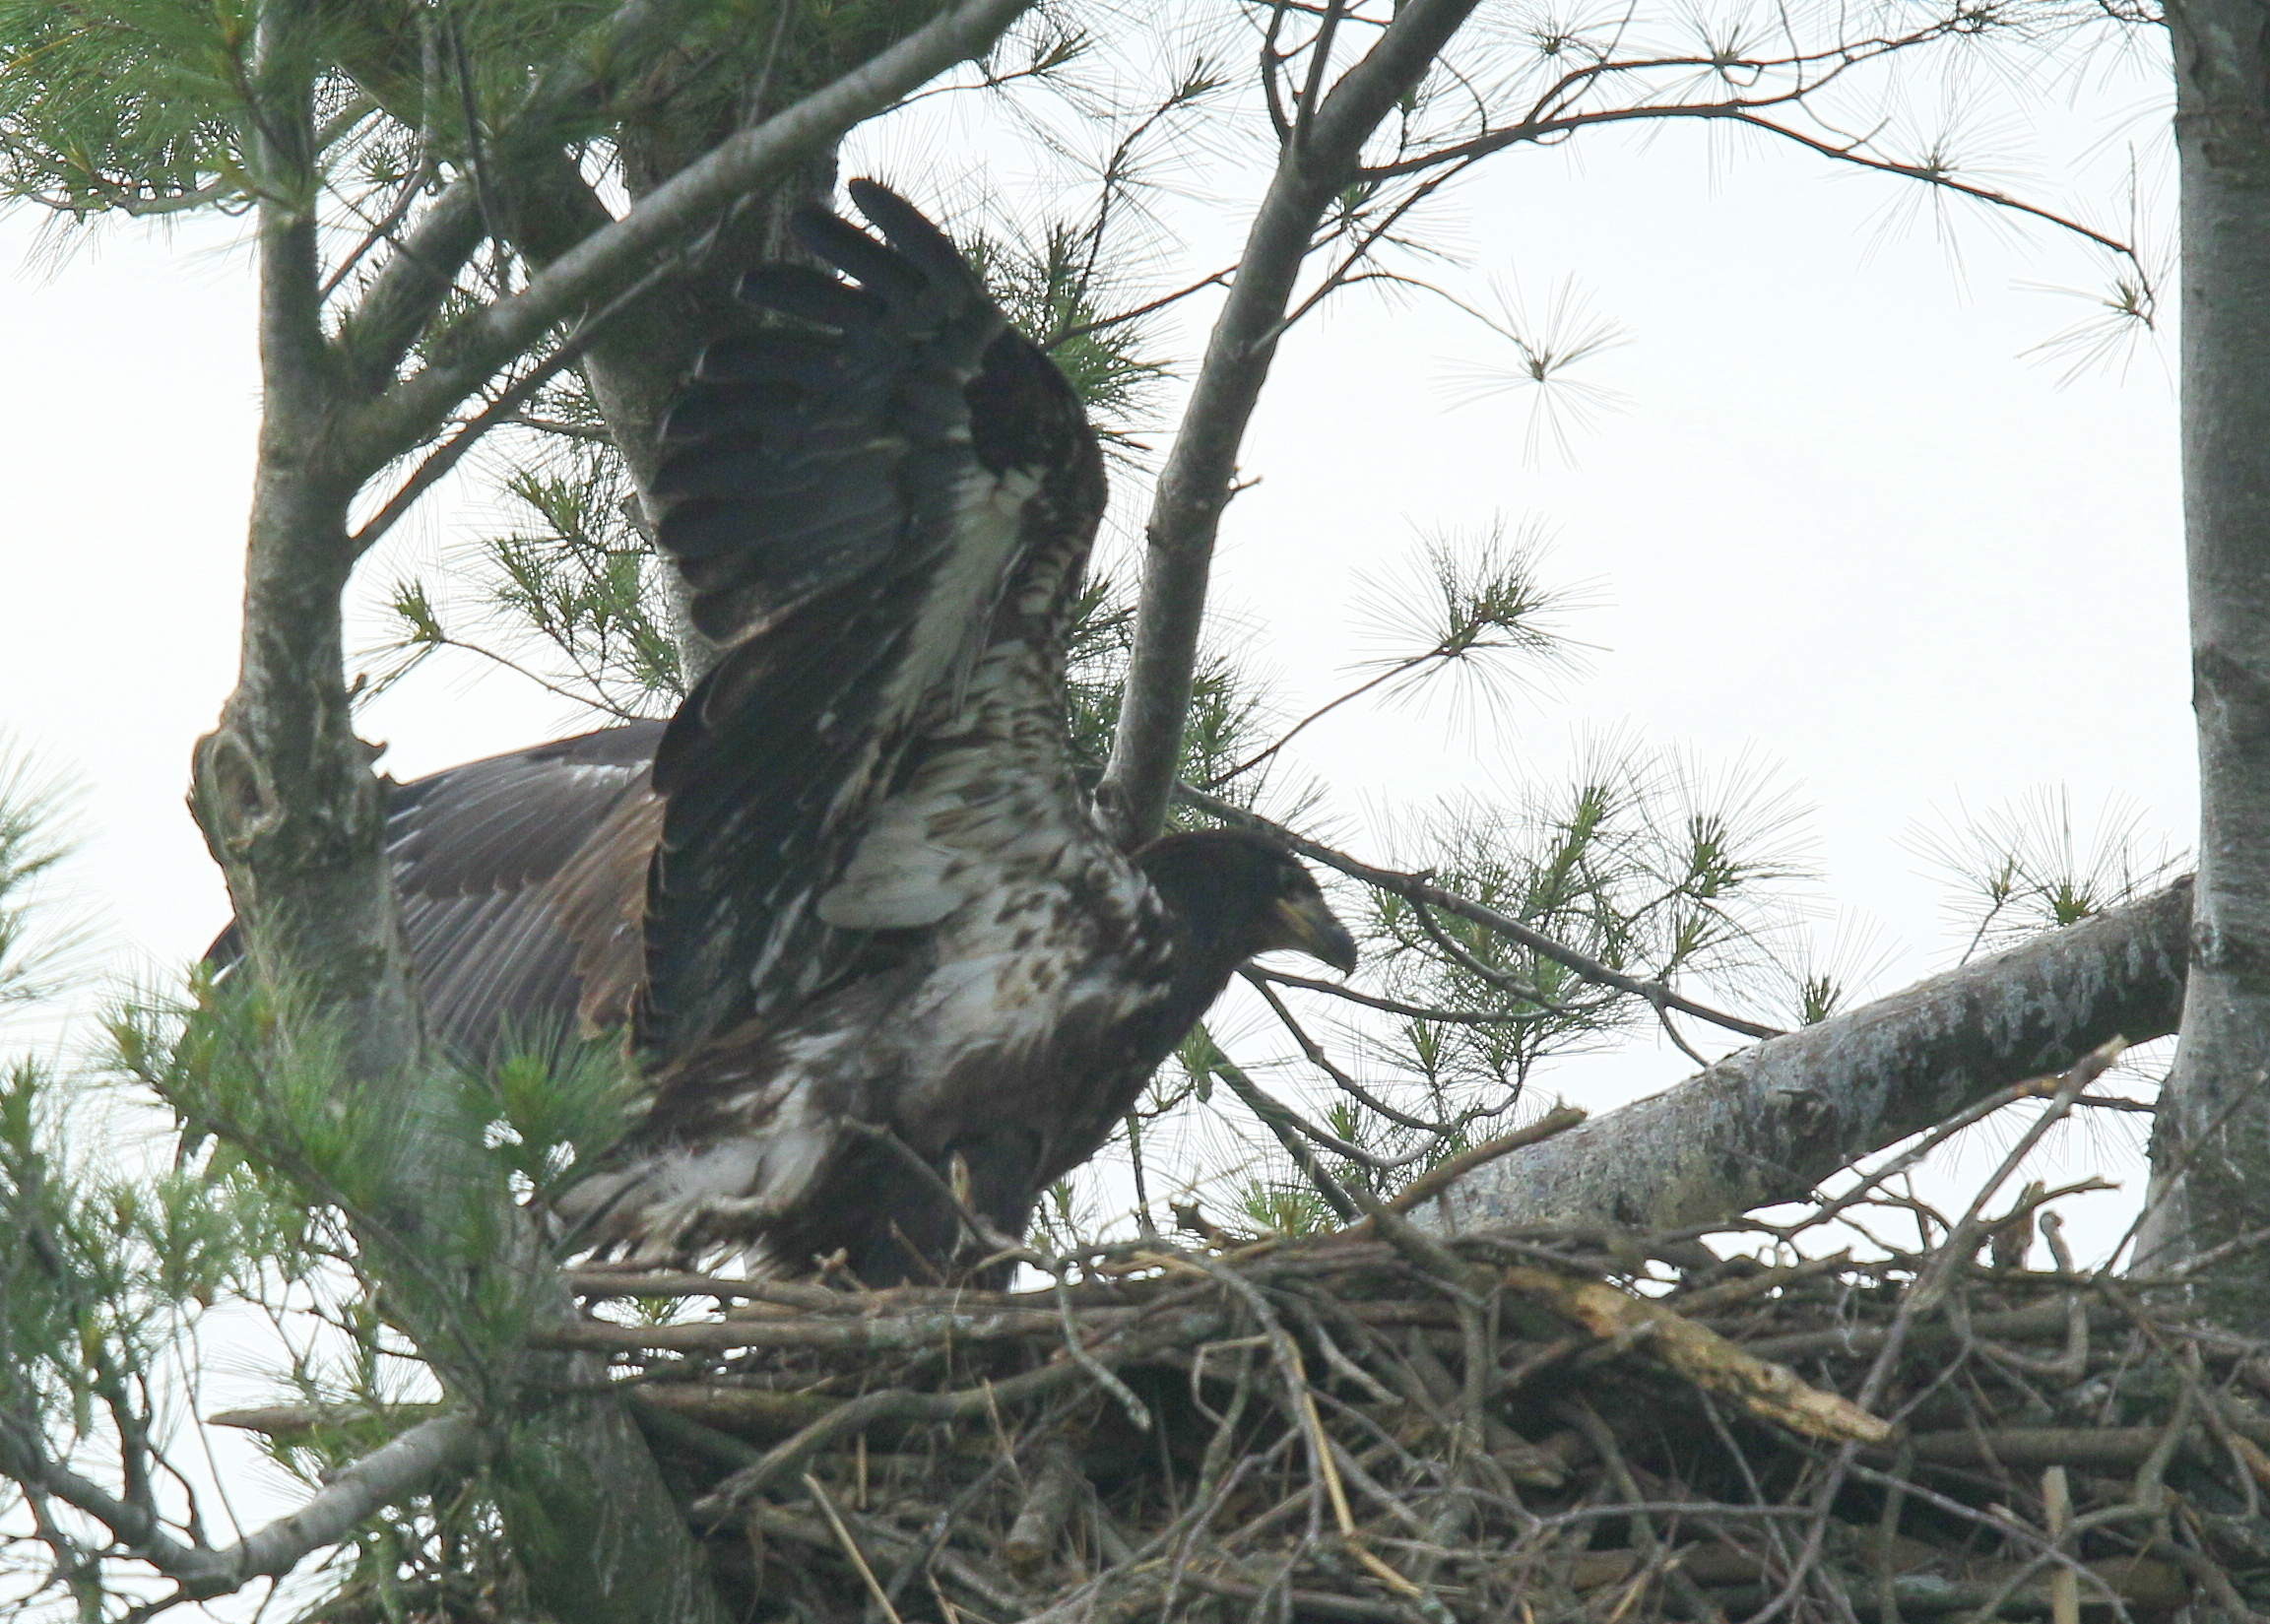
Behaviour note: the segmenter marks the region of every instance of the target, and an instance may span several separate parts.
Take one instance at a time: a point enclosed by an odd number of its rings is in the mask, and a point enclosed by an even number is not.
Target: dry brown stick
[[[1323,1619],[1343,1619],[1365,1624],[1380,1620],[1384,1624],[1409,1624],[1416,1615],[1406,1607],[1340,1594],[1290,1588],[1269,1590],[1254,1583],[1193,1572],[1183,1575],[1185,1584],[1211,1593],[1261,1606],[1265,1602],[1289,1605],[1295,1614]]]
[[[1552,1137],[1584,1123],[1589,1115],[1581,1109],[1563,1104],[1531,1124],[1492,1138],[1428,1170],[1384,1203],[1389,1211],[1400,1215],[1439,1196],[1459,1180],[1509,1153]],[[1370,1215],[1338,1232],[1341,1239],[1369,1239],[1378,1227]]]
[[[1085,1374],[1070,1361],[1023,1373],[983,1389],[926,1394],[903,1388],[888,1389],[850,1399],[769,1451],[762,1462],[725,1479],[692,1506],[695,1517],[724,1519],[783,1475],[803,1469],[812,1457],[839,1441],[876,1425],[959,1420],[979,1415],[1001,1401],[1017,1402],[1047,1394]]]
[[[1848,1267],[1851,1262],[1848,1251],[1825,1257],[1804,1260],[1796,1264],[1760,1268],[1756,1272],[1689,1291],[1676,1292],[1666,1299],[1681,1314],[1692,1319],[1716,1313],[1771,1293],[1782,1292],[1794,1285],[1826,1273],[1836,1273]]]
[[[1068,1358],[980,1387],[931,1394],[903,1387],[887,1389],[850,1399],[772,1449],[760,1463],[737,1473],[712,1489],[693,1507],[696,1516],[724,1518],[785,1473],[802,1470],[814,1454],[875,1425],[952,1421],[998,1413],[1003,1405],[1028,1401],[1089,1375],[1082,1365]],[[1124,1329],[1114,1337],[1121,1345],[1107,1353],[1093,1346],[1087,1350],[1101,1362],[1201,1341],[1216,1335],[1227,1318],[1220,1309],[1181,1308],[1171,1315],[1153,1314],[1145,1336],[1134,1337]],[[1052,1320],[1048,1329],[1053,1335],[1060,1329]]]
[[[911,1307],[928,1308],[943,1307],[967,1311],[1033,1306],[1039,1294],[989,1291],[965,1287],[901,1286],[856,1292],[810,1281],[770,1280],[619,1265],[587,1265],[561,1271],[572,1293],[590,1300],[706,1296],[750,1300],[819,1314],[876,1316]]]
[[[1910,1439],[1916,1461],[1946,1464],[1998,1464],[2027,1468],[2068,1466],[2097,1471],[2140,1465],[2149,1459],[2166,1434],[2161,1426],[2082,1427],[2015,1427],[1922,1433]]]
[[[2251,1434],[2260,1428],[2260,1422],[2244,1415],[2228,1394],[2215,1394],[2209,1414],[2240,1468],[2240,1475],[2248,1490],[2246,1513],[2249,1517],[2260,1517],[2260,1510],[2256,1497],[2259,1490],[2270,1489],[2270,1455]]]
[[[848,1555],[870,1593],[882,1610],[888,1624],[903,1624],[903,1620],[877,1579],[866,1557],[816,1477],[808,1471],[803,1477],[805,1485],[821,1511],[844,1552]]]
[[[1851,1475],[1889,1489],[1895,1488],[1960,1521],[1974,1524],[1994,1537],[2016,1539],[2034,1546],[2035,1555],[2016,1567],[2035,1572],[2047,1563],[2069,1566],[2079,1577],[2087,1579],[2124,1624],[2132,1624],[2125,1606],[2130,1592],[2115,1576],[2125,1576],[2140,1590],[2148,1589],[2154,1581],[2168,1577],[2165,1566],[2130,1556],[2083,1564],[2021,1523],[1986,1512],[1913,1481],[1895,1477],[1855,1461],[1849,1467]],[[2075,1536],[2087,1528],[2134,1515],[2135,1507],[2121,1506],[2096,1512],[2074,1523]],[[2132,1597],[2153,1610],[2168,1610],[2186,1597],[2179,1576],[2171,1580],[2176,1598],[2169,1601],[2164,1591],[2156,1599],[2143,1592]],[[1982,1585],[1982,1599],[2007,1598],[2010,1591]],[[1987,1616],[1974,1605],[1974,1616]]]
[[[1221,1468],[1232,1454],[1239,1420],[1251,1392],[1250,1363],[1241,1361],[1241,1372],[1233,1391],[1233,1400],[1219,1421],[1211,1439],[1188,1507],[1144,1550],[1166,1556],[1163,1615],[1178,1593],[1196,1546],[1205,1537],[1217,1513],[1228,1504],[1241,1481],[1249,1475],[1260,1478],[1303,1437],[1297,1427],[1287,1427],[1265,1451],[1240,1453],[1225,1473]],[[1311,1486],[1288,1498],[1294,1508],[1314,1503],[1313,1480]],[[1225,1551],[1237,1541],[1236,1531],[1214,1543]]]
[[[1068,1444],[1058,1435],[1041,1445],[1040,1458],[1016,1517],[1001,1548],[1009,1568],[1021,1576],[1030,1576],[1044,1565],[1052,1553],[1059,1532],[1077,1499],[1080,1480],[1077,1464]]]
[[[1310,1499],[1310,1491],[1304,1488],[1281,1498],[1221,1537],[1218,1542],[1224,1550],[1249,1543],[1273,1529],[1303,1508]],[[1387,1446],[1375,1444],[1358,1456],[1358,1460],[1368,1463],[1387,1460],[1391,1452]],[[1270,1450],[1272,1454],[1284,1454],[1300,1434],[1294,1429],[1289,1429]]]
[[[921,1571],[936,1594],[937,1581],[931,1570],[934,1564],[944,1560],[951,1574],[958,1562],[944,1551],[954,1525],[1002,1471],[1014,1465],[1013,1459],[997,1455],[970,1483],[936,1513],[922,1532],[910,1538],[898,1567],[886,1585],[886,1593],[895,1599],[916,1571]]]
[[[2115,1062],[2126,1046],[2126,1039],[2116,1035],[2081,1058],[2059,1079],[2048,1106],[2008,1150],[1902,1298],[1885,1344],[1860,1390],[1861,1402],[1872,1402],[1897,1358],[1901,1343],[1913,1323],[1940,1302],[1961,1269],[1973,1263],[1986,1230],[1980,1216],[1984,1204],[2018,1168],[2051,1127],[2068,1115],[2081,1092]]]
[[[1300,1322],[1333,1371],[1381,1403],[1394,1405],[1402,1401],[1400,1397],[1386,1386],[1359,1362],[1344,1351],[1323,1322],[1320,1306],[1288,1291],[1288,1308]],[[1353,1323],[1361,1330],[1365,1329],[1359,1321]]]
[[[1751,1339],[1743,1345],[1760,1358],[1786,1360],[1816,1355],[1865,1356],[1880,1351],[1889,1335],[1889,1327],[1828,1329]],[[1973,1316],[1972,1336],[2017,1337],[2053,1335],[2065,1332],[2069,1324],[2066,1302],[2052,1299],[2023,1308],[1989,1315]],[[1910,1351],[1941,1346],[1958,1339],[1953,1328],[1942,1325],[1917,1326],[1905,1340]],[[2086,1305],[2090,1324],[2108,1326],[2120,1322],[2118,1311],[2100,1301]]]
[[[1352,1514],[1332,1444],[1318,1413],[1299,1348],[1258,1288],[1228,1269],[1200,1258],[1192,1262],[1211,1274],[1247,1303],[1264,1329],[1286,1387],[1292,1418],[1306,1436],[1314,1469],[1323,1480],[1344,1547],[1350,1556],[1398,1593],[1414,1597],[1422,1593],[1408,1578],[1395,1571],[1366,1547]]]
[[[838,1541],[828,1527],[774,1506],[758,1504],[744,1512],[745,1521],[766,1534],[778,1535],[814,1548],[839,1549]],[[950,1552],[935,1551],[934,1560],[955,1583],[1007,1616],[1020,1616],[1025,1610],[1019,1598]],[[874,1520],[845,1515],[846,1524],[855,1524],[876,1542],[918,1547],[921,1538]]]
[[[2222,1564],[2200,1551],[2189,1549],[2172,1537],[2162,1536],[2153,1540],[2147,1548],[2167,1558],[2197,1583],[2213,1599],[2222,1616],[2249,1624],[2259,1624],[2264,1615],[2257,1609],[2250,1608],[2238,1593]]]
[[[2008,1572],[1998,1565],[1983,1579],[1951,1579],[1938,1573],[1894,1573],[1889,1584],[1897,1606],[1903,1613],[1941,1617],[1952,1614],[1979,1620],[2008,1615],[2014,1601],[2020,1616],[2038,1616],[2053,1608],[2054,1590],[2010,1585]],[[2091,1604],[2104,1607],[2108,1598],[2165,1613],[2190,1599],[2177,1565],[2169,1561],[2114,1558],[2051,1569],[2051,1585],[2056,1573],[2064,1573],[2077,1587],[2083,1577],[2093,1581]]]
[[[1715,1610],[1700,1598],[1694,1580],[1673,1563],[1669,1544],[1656,1533],[1654,1520],[1646,1511],[1634,1509],[1630,1517],[1631,1531],[1643,1554],[1643,1561],[1618,1610],[1636,1600],[1650,1582],[1662,1579],[1690,1617],[1709,1619]],[[1562,1416],[1586,1437],[1600,1460],[1611,1484],[1627,1505],[1637,1508],[1646,1499],[1614,1434],[1589,1402],[1574,1397],[1558,1406]]]
[[[771,1439],[792,1434],[833,1413],[845,1400],[815,1393],[715,1385],[679,1381],[659,1381],[624,1385],[639,1396],[642,1402],[682,1416],[738,1438],[757,1435]]]
[[[1415,1516],[1362,1465],[1363,1459],[1378,1456],[1414,1478],[1426,1476],[1437,1463],[1425,1462],[1405,1447],[1381,1419],[1334,1396],[1329,1389],[1316,1389],[1316,1397],[1321,1407],[1370,1438],[1360,1458],[1335,1442],[1343,1467],[1355,1460],[1357,1468],[1348,1475],[1384,1506],[1397,1520],[1419,1531]],[[1399,1403],[1395,1407],[1398,1412],[1407,1408]]]
[[[2043,1472],[2043,1485],[2045,1527],[2051,1540],[2061,1544],[2067,1536],[2072,1518],[2069,1484],[2065,1467],[2061,1464],[2047,1467]],[[2080,1600],[2077,1576],[2068,1568],[2059,1564],[2049,1576],[2052,1624],[2080,1624]]]
[[[1088,1332],[1110,1329],[1098,1323],[1104,1317],[1091,1314],[1085,1328],[1075,1322],[1070,1291],[1061,1268],[1055,1272],[1054,1292],[1065,1351],[1073,1361],[1081,1366],[1097,1384],[1115,1399],[1138,1431],[1148,1433],[1154,1424],[1149,1408],[1130,1387],[1087,1351],[1085,1337]]]
[[[1813,1437],[1877,1444],[1890,1435],[1890,1425],[1848,1399],[1806,1384],[1789,1368],[1757,1357],[1724,1338],[1656,1303],[1642,1301],[1597,1280],[1586,1280],[1530,1266],[1517,1265],[1503,1271],[1505,1287],[1574,1323],[1600,1340],[1621,1339],[1647,1343],[1665,1364],[1699,1387],[1725,1395],[1753,1414]]]
[[[751,1349],[832,1350],[870,1352],[930,1348],[943,1343],[988,1341],[1055,1335],[1062,1329],[1058,1312],[1038,1309],[1013,1309],[972,1314],[939,1311],[881,1318],[734,1319],[632,1328],[604,1322],[573,1322],[530,1337],[530,1345],[610,1351],[725,1352]],[[1087,1310],[1081,1321],[1091,1332],[1110,1332],[1135,1322],[1140,1309]]]

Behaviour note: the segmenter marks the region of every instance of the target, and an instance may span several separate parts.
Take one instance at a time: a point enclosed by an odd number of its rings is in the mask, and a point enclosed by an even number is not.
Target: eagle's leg
[[[962,1214],[964,1206],[1009,1240],[1021,1240],[1037,1194],[1032,1186],[1040,1148],[1037,1137],[1027,1130],[1004,1127],[961,1137],[929,1163],[938,1176],[932,1179],[907,1179],[903,1169],[904,1149],[869,1140],[850,1149],[836,1172],[847,1211],[862,1214],[845,1239],[849,1272],[871,1288],[909,1283],[940,1284],[957,1280],[989,1290],[1005,1286],[1015,1265],[1009,1262],[975,1270],[968,1267],[994,1248],[970,1239]]]
[[[1005,1128],[961,1139],[949,1150],[948,1163],[952,1186],[961,1204],[984,1219],[993,1230],[1010,1242],[1022,1242],[1039,1192],[1034,1188],[1040,1148],[1037,1137],[1026,1131]],[[1005,1289],[1015,1265],[1003,1263],[972,1272],[972,1283],[984,1289]],[[961,1256],[970,1261],[989,1255],[996,1249],[990,1242],[972,1242],[964,1235]]]

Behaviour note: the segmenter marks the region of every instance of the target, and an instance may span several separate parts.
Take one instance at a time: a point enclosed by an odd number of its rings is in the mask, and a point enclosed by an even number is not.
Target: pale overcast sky
[[[1287,339],[1242,460],[1255,480],[1226,520],[1215,597],[1236,640],[1299,714],[1339,689],[1362,653],[1362,577],[1393,573],[1424,534],[1535,524],[1553,536],[1548,572],[1594,600],[1567,623],[1589,665],[1476,721],[1436,708],[1349,709],[1302,736],[1294,762],[1333,786],[1331,831],[1365,855],[1411,858],[1415,819],[1445,795],[1512,796],[1601,736],[1685,749],[1704,774],[1756,773],[1802,804],[1822,927],[1859,941],[1882,992],[1952,961],[1944,886],[1913,849],[1919,834],[2061,786],[2085,819],[2117,797],[2153,835],[2186,846],[2194,817],[2170,334],[2062,387],[2060,364],[2026,352],[2087,317],[2107,261],[2070,237],[1951,208],[1951,240],[1908,183],[1830,167],[1805,154],[1675,128],[1498,159],[1452,191],[1426,224],[1461,262],[1444,275],[1474,298],[1515,279],[1534,307],[1567,282],[1628,337],[1580,373],[1622,403],[1573,434],[1575,464],[1524,458],[1533,397],[1516,389],[1465,405],[1461,368],[1506,357],[1471,321],[1430,299],[1349,294]],[[225,893],[181,804],[190,747],[232,683],[240,545],[258,405],[244,227],[109,227],[59,261],[32,253],[40,222],[22,210],[0,225],[0,339],[19,386],[1,448],[0,522],[10,561],[0,652],[0,723],[44,765],[74,780],[72,885],[113,966],[144,970],[189,962],[227,916]],[[2147,180],[2163,172],[2164,66],[2108,63],[2083,82],[2000,87],[1990,136],[2028,157],[2014,183],[2044,202],[2119,223],[2130,143]],[[592,724],[523,684],[455,668],[409,683],[367,719],[401,778]],[[1012,204],[1052,182],[947,102],[859,136],[852,161],[941,213],[979,184]],[[1200,159],[1160,198],[1162,286],[1229,261],[1264,174]],[[407,558],[445,556],[488,517],[460,491],[432,503],[357,586],[366,601]],[[1635,1058],[1575,1063],[1547,1084],[1593,1106],[1685,1074],[1677,1054],[1646,1044]],[[1166,332],[1193,355],[1212,305],[1199,299]]]

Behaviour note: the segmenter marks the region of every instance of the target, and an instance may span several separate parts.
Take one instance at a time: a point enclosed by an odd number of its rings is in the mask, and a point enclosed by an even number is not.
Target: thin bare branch
[[[97,1484],[46,1458],[30,1426],[0,1417],[0,1454],[9,1475],[98,1521],[126,1548],[180,1585],[187,1597],[208,1598],[229,1593],[258,1579],[282,1577],[309,1555],[341,1541],[355,1526],[380,1508],[418,1490],[445,1472],[470,1467],[477,1454],[479,1432],[465,1415],[445,1415],[422,1422],[332,1475],[324,1487],[297,1508],[227,1547],[215,1549],[186,1544],[169,1536],[153,1511],[117,1498]]]
[[[1107,823],[1124,844],[1136,844],[1160,827],[1170,795],[1189,702],[1213,550],[1223,512],[1234,493],[1237,454],[1273,357],[1277,333],[1319,221],[1339,187],[1353,176],[1363,143],[1398,100],[1414,87],[1472,10],[1476,0],[1407,0],[1367,51],[1310,110],[1307,98],[1251,227],[1229,294],[1213,328],[1186,414],[1157,486],[1147,531],[1144,572],[1117,737],[1097,797]]]
[[[1309,839],[1265,817],[1184,785],[1177,788],[1178,799],[1237,826],[1263,828],[1298,852],[1403,899],[1465,918],[1572,970],[1586,981],[1642,998],[1659,1009],[1671,1008],[1753,1038],[1782,1037],[1783,1030],[1719,1011],[1679,995],[1661,983],[1626,975],[1499,911],[1445,890],[1419,876],[1378,868]]]

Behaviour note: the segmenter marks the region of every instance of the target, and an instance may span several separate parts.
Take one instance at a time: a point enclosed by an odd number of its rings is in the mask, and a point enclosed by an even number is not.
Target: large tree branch
[[[194,767],[196,813],[249,932],[254,957],[270,979],[291,981],[340,1023],[349,1067],[363,1077],[389,1075],[417,1053],[420,1027],[380,847],[382,812],[366,749],[352,734],[343,682],[340,598],[352,563],[344,519],[356,481],[340,469],[333,438],[346,381],[322,331],[310,68],[291,60],[291,41],[303,19],[277,3],[262,14],[264,95],[257,119],[259,341],[263,406],[249,528],[239,680],[215,732],[199,742]]]
[[[1739,1052],[1691,1080],[1515,1153],[1453,1189],[1426,1221],[1458,1227],[1608,1222],[1646,1230],[1721,1221],[1755,1207],[1801,1198],[1821,1179],[2014,1081],[2057,1072],[2114,1035],[2137,1043],[2174,1031],[2182,1006],[2191,919],[2191,883],[2187,879],[2145,899],[1923,981],[1906,991]]]
[[[1033,0],[964,0],[875,58],[754,127],[732,135],[537,274],[521,292],[489,305],[455,328],[445,357],[409,377],[357,415],[352,435],[359,467],[372,470],[422,442],[454,407],[503,367],[538,345],[553,327],[606,302],[713,224],[743,196],[765,185],[940,72],[984,53]]]
[[[369,1514],[416,1491],[446,1471],[470,1467],[477,1458],[479,1433],[470,1418],[452,1413],[421,1422],[329,1477],[321,1490],[292,1512],[254,1531],[236,1544],[212,1553],[215,1561],[238,1587],[256,1577],[282,1576],[314,1551],[339,1542]]]
[[[385,385],[446,298],[461,268],[477,249],[486,232],[476,181],[463,174],[449,184],[403,237],[341,324],[339,347],[349,366],[374,390]]]
[[[558,160],[567,136],[588,125],[590,113],[625,81],[647,69],[656,55],[676,49],[700,0],[626,0],[578,46],[545,70],[487,137],[487,150],[477,162],[468,151],[425,152],[428,161],[448,160],[460,172],[414,226],[341,323],[340,348],[368,391],[375,393],[393,383],[395,369],[439,310],[460,269],[496,223],[486,218],[496,177],[533,158]],[[424,105],[425,84],[410,7],[388,17],[372,7],[365,32],[351,39],[344,65],[369,97],[405,129],[420,131],[422,147],[438,127],[434,109]]]
[[[1364,142],[1398,99],[1409,93],[1475,6],[1477,0],[1408,0],[1369,50],[1299,122],[1287,138],[1213,330],[1172,451],[1160,476],[1146,532],[1145,565],[1119,728],[1097,799],[1118,839],[1130,844],[1146,838],[1161,825],[1178,764],[1213,552],[1223,511],[1231,498],[1238,452],[1279,339],[1293,288],[1331,197],[1355,175]]]
[[[198,816],[225,871],[264,981],[288,988],[296,1024],[316,1023],[339,1036],[340,1089],[381,1099],[396,1133],[364,1152],[386,1175],[355,1229],[369,1269],[387,1284],[394,1309],[453,1391],[481,1393],[510,1432],[499,1474],[532,1487],[503,1504],[540,1601],[566,1616],[627,1624],[660,1616],[690,1623],[719,1617],[700,1559],[643,1442],[617,1402],[602,1396],[560,1400],[561,1390],[593,1393],[595,1373],[562,1356],[518,1354],[504,1333],[469,1349],[461,1336],[471,1300],[500,1282],[549,1280],[549,1259],[530,1219],[495,1196],[493,1209],[473,1211],[486,1186],[466,1177],[449,1072],[422,1064],[422,1031],[382,844],[383,811],[367,748],[353,735],[342,678],[340,602],[352,553],[345,527],[352,482],[340,474],[334,436],[346,388],[322,344],[306,191],[281,190],[262,207],[264,414],[248,552],[242,671],[218,729],[200,743],[195,763]],[[441,1271],[466,1297],[432,1288],[434,1259],[453,1261]],[[565,1317],[572,1308],[556,1290],[534,1310]]]
[[[480,1433],[464,1414],[451,1414],[422,1422],[337,1472],[301,1506],[228,1546],[216,1548],[175,1540],[147,1509],[117,1498],[96,1482],[46,1458],[32,1429],[15,1421],[0,1421],[0,1459],[9,1476],[45,1493],[102,1524],[121,1545],[178,1584],[186,1597],[207,1598],[229,1593],[258,1579],[282,1577],[312,1553],[341,1541],[363,1518],[418,1491],[446,1470],[468,1468],[476,1459]]]

